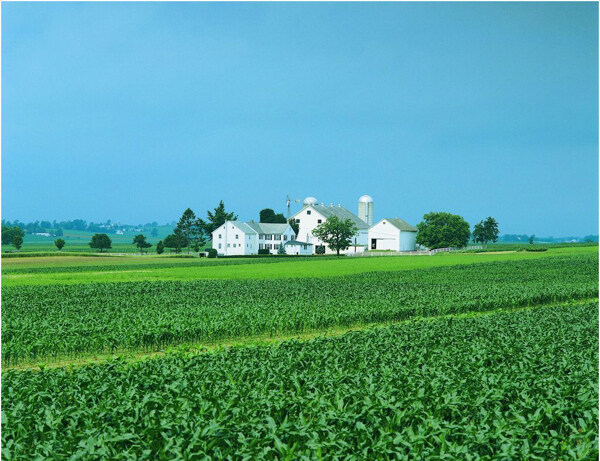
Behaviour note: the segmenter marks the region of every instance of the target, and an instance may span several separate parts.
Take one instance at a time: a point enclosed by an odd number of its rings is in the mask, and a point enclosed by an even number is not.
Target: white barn
[[[291,241],[295,239],[295,235],[293,230],[289,224],[264,223],[233,221],[227,221],[212,233],[212,245],[219,255],[228,256],[254,255],[258,254],[258,250],[267,249],[272,254],[277,254],[280,245],[284,245],[286,241]]]
[[[304,201],[302,209],[291,216],[299,227],[299,231],[297,236],[298,240],[312,245],[312,252],[315,253],[317,246],[324,245],[327,254],[332,254],[336,252],[331,250],[321,241],[312,235],[312,231],[320,224],[324,222],[331,216],[335,216],[342,220],[350,219],[358,228],[359,233],[354,239],[351,247],[345,252],[362,252],[368,243],[368,224],[350,211],[340,205],[335,206],[331,203],[328,207],[323,204],[319,205],[314,197],[307,197]]]
[[[402,219],[394,218],[385,218],[380,221],[371,227],[368,232],[369,246],[370,251],[371,250],[415,251],[416,247],[416,241],[417,229]]]

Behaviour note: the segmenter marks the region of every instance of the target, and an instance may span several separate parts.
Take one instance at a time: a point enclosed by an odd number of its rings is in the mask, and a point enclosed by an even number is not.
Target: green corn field
[[[515,307],[577,299],[588,299],[598,296],[598,261],[594,254],[531,260],[489,263],[482,265],[456,266],[407,271],[368,273],[341,277],[305,278],[273,280],[201,280],[189,282],[144,282],[7,287],[2,290],[2,360],[5,365],[79,357],[95,353],[114,353],[122,351],[157,351],[173,345],[189,343],[209,343],[220,340],[261,335],[273,336],[348,326],[401,321],[420,316],[424,317]]]

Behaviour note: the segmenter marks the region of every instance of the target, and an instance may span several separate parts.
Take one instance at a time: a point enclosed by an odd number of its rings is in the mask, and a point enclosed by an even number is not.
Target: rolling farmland
[[[185,258],[87,257],[16,258],[3,261],[2,320],[2,418],[3,459],[268,459],[447,459],[593,459],[598,453],[597,333],[598,247],[554,248],[542,253],[452,254],[429,257],[367,258],[190,260]]]

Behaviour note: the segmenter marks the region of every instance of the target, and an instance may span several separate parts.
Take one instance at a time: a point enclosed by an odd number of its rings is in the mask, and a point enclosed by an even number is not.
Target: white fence
[[[423,250],[400,252],[391,251],[387,252],[373,252],[347,253],[347,256],[356,257],[368,257],[391,256],[412,256],[416,255],[421,256],[429,256],[434,255],[441,252],[462,251],[469,250],[478,250],[483,249],[483,245],[476,245],[474,246],[469,246],[461,248],[454,247],[442,248],[431,250]]]

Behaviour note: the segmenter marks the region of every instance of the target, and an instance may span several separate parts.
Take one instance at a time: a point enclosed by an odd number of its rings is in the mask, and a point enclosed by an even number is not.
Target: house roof
[[[282,224],[284,223],[266,223],[248,222],[244,223],[244,224],[255,231],[255,233],[264,234],[283,234],[289,225],[288,223]]]
[[[309,243],[292,240],[285,242],[284,245],[310,245],[312,246],[314,244]]]
[[[247,234],[256,234],[257,232],[251,227],[248,224],[241,221],[227,221],[234,225],[238,228],[243,232]]]
[[[416,228],[405,221],[401,219],[395,218],[384,218],[384,219],[398,229],[402,231],[415,232],[417,232],[417,228]]]
[[[369,228],[368,224],[366,223],[353,213],[344,207],[338,206],[310,205],[303,208],[292,216],[295,216],[306,208],[308,207],[312,208],[326,219],[330,218],[331,216],[335,216],[343,221],[349,219],[356,225],[359,230],[365,230]]]

